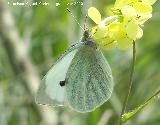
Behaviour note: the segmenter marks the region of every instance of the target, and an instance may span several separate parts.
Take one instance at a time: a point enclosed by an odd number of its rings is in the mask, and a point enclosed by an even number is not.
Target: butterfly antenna
[[[86,26],[88,16],[86,14],[84,22],[84,30],[88,30],[88,28]]]
[[[80,24],[73,14],[69,9],[68,7],[67,10],[69,12],[76,22],[80,27],[82,30],[85,30]]]

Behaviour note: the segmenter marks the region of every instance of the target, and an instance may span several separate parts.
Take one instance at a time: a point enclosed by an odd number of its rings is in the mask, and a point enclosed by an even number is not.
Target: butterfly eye
[[[64,80],[65,81],[60,81],[59,83],[61,87],[65,86],[66,81]]]

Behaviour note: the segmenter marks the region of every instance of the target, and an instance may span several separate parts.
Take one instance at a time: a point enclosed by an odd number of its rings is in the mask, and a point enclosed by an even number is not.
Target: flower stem
[[[136,50],[135,41],[133,41],[133,58],[131,66],[130,80],[129,83],[128,91],[125,98],[123,103],[123,107],[121,112],[119,125],[122,125],[122,121],[121,118],[122,116],[125,112],[128,102],[128,101],[130,94],[133,82],[133,76],[135,67],[136,57]]]

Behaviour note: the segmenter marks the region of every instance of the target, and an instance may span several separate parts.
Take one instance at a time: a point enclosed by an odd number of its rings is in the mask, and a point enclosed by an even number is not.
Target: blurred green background
[[[112,69],[115,83],[114,90],[111,99],[93,112],[84,114],[77,113],[65,107],[63,108],[56,108],[45,106],[40,106],[35,104],[34,97],[40,81],[48,70],[69,46],[79,41],[82,36],[82,31],[73,18],[66,10],[68,6],[73,14],[81,25],[83,26],[88,7],[93,6],[99,9],[103,16],[107,16],[108,11],[110,6],[114,4],[114,0],[78,0],[80,1],[72,0],[48,0],[44,1],[34,0],[30,0],[18,1],[21,2],[27,2],[31,3],[38,2],[48,2],[50,5],[44,5],[40,4],[36,6],[13,6],[12,3],[19,0],[0,0],[0,125],[117,125],[119,115],[122,107],[122,103],[127,90],[129,80],[130,66],[132,58],[132,47],[127,51],[121,51],[116,48],[110,51],[103,51]],[[130,110],[142,103],[159,89],[160,89],[160,23],[160,2],[158,1],[153,7],[153,17],[144,25],[144,37],[136,42],[137,56],[134,78],[133,88],[129,100],[129,105],[126,110]],[[157,100],[146,108],[125,125],[160,125],[160,100]],[[83,2],[83,6],[79,4],[66,6],[68,2]],[[88,19],[86,24],[90,28],[95,24]],[[56,7],[56,2],[60,3],[60,5]]]

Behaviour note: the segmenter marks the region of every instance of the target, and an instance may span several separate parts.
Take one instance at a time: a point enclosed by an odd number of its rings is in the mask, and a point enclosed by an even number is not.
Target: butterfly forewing
[[[95,48],[88,45],[84,45],[80,48],[79,48],[74,57],[71,63],[67,72],[66,79],[66,96],[68,105],[72,108],[80,112],[87,112],[92,111],[110,98],[113,88],[113,82],[112,73],[108,63],[103,55],[100,50]]]
[[[43,79],[36,96],[36,102],[40,104],[46,104],[56,106],[63,105],[65,100],[65,80],[67,71],[74,56],[76,52],[80,45],[78,46],[72,47],[69,51],[65,53],[63,57],[58,60],[56,64],[51,68]],[[62,86],[61,84],[63,83],[64,85]],[[64,83],[63,82],[64,80]]]

